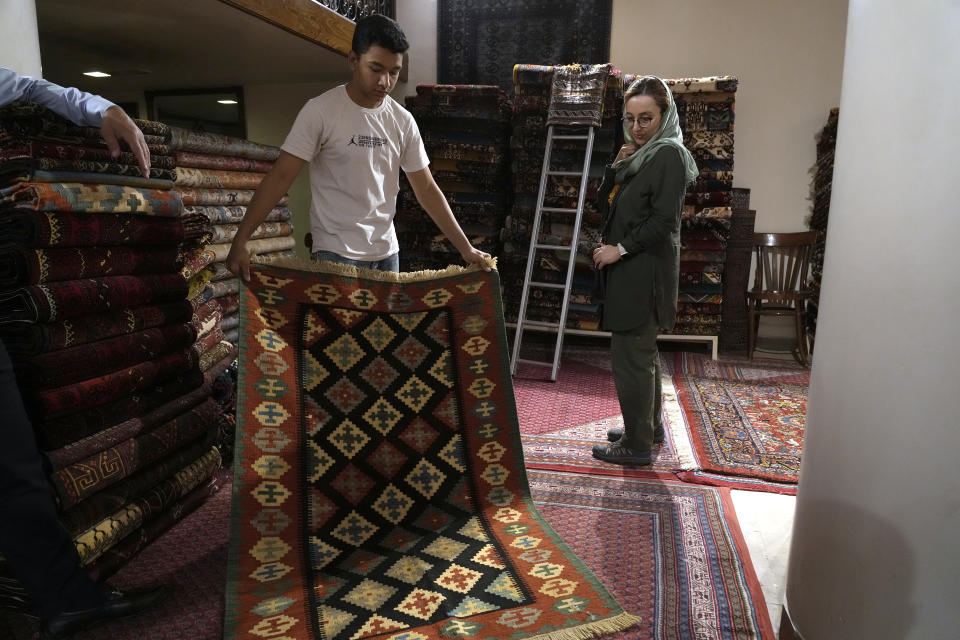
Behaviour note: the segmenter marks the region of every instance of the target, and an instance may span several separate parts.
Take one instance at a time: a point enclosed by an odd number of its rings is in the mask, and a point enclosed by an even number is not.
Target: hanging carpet
[[[254,266],[250,287],[242,292],[237,435],[224,639],[251,639],[277,635],[292,639],[431,638],[474,636],[486,638],[588,638],[632,627],[638,618],[628,615],[532,506],[526,481],[508,365],[498,276],[475,267],[397,275],[329,264],[295,262]]]
[[[441,0],[438,9],[438,83],[496,85],[505,90],[513,89],[513,65],[519,60],[548,65],[576,62],[595,62],[609,60],[612,7],[611,0],[600,0],[588,3],[571,0],[518,0],[507,3],[497,0]]]

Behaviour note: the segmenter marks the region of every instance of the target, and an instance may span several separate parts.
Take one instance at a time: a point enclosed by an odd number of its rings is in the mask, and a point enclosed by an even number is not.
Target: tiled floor
[[[784,597],[788,557],[794,513],[795,497],[791,496],[761,492],[733,490],[732,495],[737,517],[764,595],[774,630],[778,630]]]

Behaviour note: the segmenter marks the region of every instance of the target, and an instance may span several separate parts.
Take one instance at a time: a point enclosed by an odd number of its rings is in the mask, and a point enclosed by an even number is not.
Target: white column
[[[808,409],[808,418],[787,582],[786,607],[804,640],[860,639],[885,640],[957,638],[960,628],[960,205],[958,148],[960,144],[960,81],[960,3],[955,0],[850,0],[838,136],[820,312]]]
[[[0,5],[0,65],[26,75],[41,77],[41,63],[35,4],[35,0],[1,0]]]

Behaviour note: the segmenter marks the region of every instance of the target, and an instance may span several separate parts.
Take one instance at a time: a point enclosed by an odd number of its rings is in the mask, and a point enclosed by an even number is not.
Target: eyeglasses
[[[651,125],[655,118],[648,116],[643,116],[636,119],[631,116],[624,116],[622,119],[623,123],[629,128],[633,127],[635,123],[641,127],[639,128],[645,128]]]

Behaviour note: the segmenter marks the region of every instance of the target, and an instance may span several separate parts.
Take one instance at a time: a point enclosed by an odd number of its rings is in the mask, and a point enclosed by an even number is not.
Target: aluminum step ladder
[[[511,375],[515,375],[518,363],[550,367],[550,381],[556,381],[562,347],[575,262],[585,195],[590,169],[596,127],[586,127],[586,134],[554,134],[554,126],[549,124],[534,219],[531,231],[530,242],[511,357]],[[559,323],[530,320],[526,317],[531,288],[563,290]],[[544,206],[547,184],[550,176],[579,176],[581,180],[575,209]],[[542,361],[519,358],[523,332],[527,329],[555,330],[556,336],[552,361]],[[569,251],[565,278],[562,284],[536,281],[532,280],[537,251]],[[555,171],[550,168],[554,142],[560,140],[578,140],[586,142],[582,171]],[[555,214],[566,214],[574,216],[572,237],[569,245],[543,244],[540,239],[542,216],[544,212]]]

